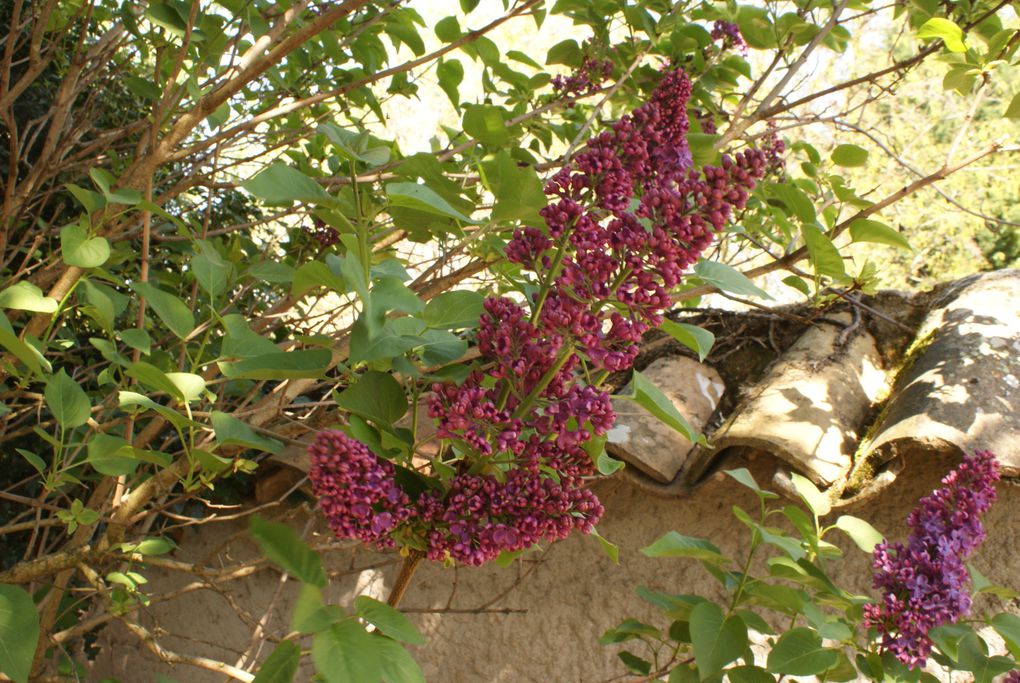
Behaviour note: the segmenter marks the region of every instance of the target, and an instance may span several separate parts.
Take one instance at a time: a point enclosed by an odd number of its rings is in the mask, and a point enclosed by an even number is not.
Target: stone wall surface
[[[756,498],[727,477],[716,472],[688,497],[657,498],[619,478],[600,484],[598,491],[607,508],[600,532],[620,546],[620,564],[611,563],[591,537],[574,536],[543,551],[529,554],[507,569],[491,566],[478,569],[422,565],[402,605],[428,638],[428,645],[412,650],[430,683],[602,683],[625,673],[616,656],[621,647],[599,647],[598,638],[606,629],[631,616],[667,628],[666,620],[633,594],[639,584],[663,591],[719,596],[716,584],[695,562],[677,559],[650,559],[638,551],[669,530],[709,538],[729,554],[746,547],[746,528],[731,516],[732,504],[753,510]],[[232,662],[250,645],[254,624],[268,613],[265,632],[276,638],[286,634],[298,587],[293,581],[281,586],[278,573],[267,570],[227,585],[222,593],[204,590],[147,608],[143,622],[166,632],[160,643],[168,648]],[[940,477],[954,465],[954,458],[928,453],[910,460],[902,473],[877,496],[832,513],[858,515],[894,539],[906,535],[904,519],[916,500],[937,485]],[[220,683],[225,677],[185,666],[164,664],[138,644],[137,638],[115,626],[104,632],[94,680],[111,675],[126,683],[161,683],[161,674],[180,683]],[[1020,568],[1020,487],[1004,484],[987,520],[991,540],[975,555],[974,564],[994,582],[1017,585]],[[334,575],[326,594],[336,604],[349,605],[355,595],[363,593],[383,598],[396,575],[398,558],[346,548],[326,552],[327,566]],[[191,530],[182,541],[179,559],[231,565],[256,554],[241,524],[223,524]],[[848,588],[869,592],[870,557],[836,534],[832,536],[847,555],[831,573]],[[157,594],[193,581],[193,577],[150,570],[147,591]],[[734,457],[724,467],[748,465],[761,484],[769,481],[777,461],[761,455],[750,462]],[[289,520],[299,532],[305,528],[307,516],[298,510]],[[326,542],[317,517],[311,539]],[[310,681],[311,668],[304,668],[296,680]]]

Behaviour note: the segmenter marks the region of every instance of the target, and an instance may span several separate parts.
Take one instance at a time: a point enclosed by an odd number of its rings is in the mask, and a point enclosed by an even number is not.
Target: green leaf
[[[1019,94],[1014,95],[1009,105],[1004,113],[1004,117],[1014,119],[1020,119],[1020,92]]]
[[[543,184],[534,169],[529,167],[521,168],[518,164],[505,150],[501,150],[491,162],[484,163],[485,175],[495,199],[491,220],[496,222],[517,220],[528,223],[539,223],[542,219],[539,213],[547,204],[547,198],[543,189]]]
[[[460,37],[462,34],[457,17],[454,14],[443,18],[435,25],[435,34],[442,42],[452,42]]]
[[[127,543],[121,544],[122,551],[128,553],[136,553],[147,556],[156,556],[165,554],[177,548],[177,545],[170,539],[163,537],[146,538],[138,542]]]
[[[317,633],[348,617],[346,611],[338,605],[325,605],[321,589],[309,584],[302,584],[294,606],[290,626],[291,630],[303,633]]]
[[[336,205],[337,200],[326,192],[317,182],[300,171],[277,161],[251,179],[241,185],[244,189],[271,205],[289,205],[295,202],[300,202],[328,206]]]
[[[320,588],[326,585],[327,578],[319,556],[287,525],[268,521],[255,514],[250,520],[250,532],[257,542],[266,558],[283,569],[296,578],[304,582]]]
[[[790,476],[797,493],[816,517],[824,517],[831,509],[831,503],[828,495],[820,491],[815,484],[805,477],[793,471]]]
[[[190,451],[190,456],[198,462],[204,472],[214,475],[218,475],[230,469],[232,463],[231,459],[221,456],[207,450],[195,448]]]
[[[636,594],[643,600],[657,607],[667,616],[672,619],[689,620],[690,613],[693,607],[707,599],[697,595],[671,594],[649,589],[643,586],[638,586],[635,590]]]
[[[205,292],[214,298],[223,293],[229,284],[233,268],[232,264],[223,259],[211,244],[199,241],[195,243],[197,252],[191,257],[190,270],[195,279]]]
[[[45,475],[47,464],[41,457],[34,453],[25,449],[19,448],[14,449],[41,475]]]
[[[281,380],[283,379],[319,378],[326,372],[332,361],[332,352],[328,349],[318,348],[285,352],[281,351],[266,354],[262,354],[234,362],[220,361],[218,366],[223,374],[230,379]]]
[[[974,676],[974,683],[990,683],[995,676],[1010,671],[1014,668],[1012,660],[1006,657],[998,656],[989,657],[987,653],[987,646],[983,639],[976,633],[969,633],[960,639],[957,666],[960,670],[972,672]]]
[[[423,363],[428,366],[439,366],[456,361],[461,358],[468,348],[468,342],[445,330],[430,329],[423,332],[421,338],[426,342],[418,349]]]
[[[404,647],[389,638],[381,637],[375,637],[375,644],[379,651],[379,655],[382,668],[382,680],[386,683],[425,683],[424,677],[417,663]]]
[[[135,189],[129,188],[111,189],[117,180],[113,175],[104,169],[100,168],[92,168],[89,172],[90,176],[98,189],[100,189],[106,200],[111,204],[119,204],[134,205],[139,204],[142,200],[142,194]]]
[[[475,222],[457,210],[439,195],[427,186],[411,182],[388,183],[385,189],[390,205],[398,207],[404,207],[457,220],[467,224]]]
[[[49,373],[52,369],[50,363],[37,349],[18,338],[14,333],[6,316],[0,314],[0,344],[17,358],[36,376],[42,376],[44,370]]]
[[[142,354],[147,355],[151,352],[151,338],[145,330],[134,328],[117,331],[120,338],[128,347],[139,350]]]
[[[726,670],[727,677],[731,683],[775,683],[775,677],[760,667],[751,665],[735,667]]]
[[[470,290],[453,290],[441,294],[433,298],[426,304],[422,318],[429,327],[439,329],[456,329],[474,327],[478,322],[483,310],[484,297],[481,293]]]
[[[658,629],[650,625],[635,619],[626,619],[617,626],[609,629],[600,637],[599,644],[604,646],[624,642],[633,639],[645,637],[651,637],[656,638],[662,635]]]
[[[798,627],[784,633],[778,640],[768,656],[767,667],[770,672],[788,675],[803,676],[820,674],[836,664],[838,659],[837,652],[823,647],[821,637],[810,628]]]
[[[404,614],[387,604],[363,595],[357,597],[354,602],[354,606],[356,614],[379,629],[385,635],[401,642],[418,645],[423,645],[427,642],[414,625]]]
[[[639,675],[647,675],[651,669],[651,663],[643,658],[637,656],[627,650],[618,653],[618,657],[630,671]]]
[[[392,425],[407,412],[408,404],[404,390],[400,383],[389,374],[370,370],[360,377],[356,383],[346,389],[337,396],[336,402],[338,407],[371,420],[382,426]]]
[[[278,441],[258,435],[251,427],[240,420],[227,413],[213,410],[210,420],[215,431],[216,442],[221,445],[232,445],[274,453],[278,453],[283,449],[283,445]]]
[[[105,286],[94,283],[87,279],[82,279],[80,283],[79,294],[83,303],[81,310],[98,322],[105,331],[113,331],[115,320],[119,312],[118,308],[110,294],[111,290]]]
[[[913,249],[906,238],[896,230],[881,222],[867,219],[860,219],[852,222],[849,229],[853,242],[870,242],[884,244],[900,248],[912,253]]]
[[[183,415],[172,409],[157,403],[146,396],[133,391],[120,391],[118,394],[119,404],[122,409],[138,406],[144,409],[153,410],[169,421],[177,427],[182,429],[188,426],[196,424]]]
[[[860,549],[869,554],[873,552],[875,546],[883,540],[883,535],[874,528],[870,523],[856,517],[848,515],[842,515],[836,521],[835,526],[847,534]]]
[[[739,469],[727,470],[724,472],[739,483],[755,492],[761,499],[779,499],[778,495],[772,492],[760,488],[753,476],[748,469],[744,468],[737,468]]]
[[[27,281],[21,281],[3,290],[0,294],[0,308],[5,308],[52,314],[58,310],[58,303],[55,299],[44,296],[40,288]]]
[[[575,67],[580,66],[582,58],[582,53],[579,45],[576,40],[568,39],[560,42],[549,49],[546,59],[546,64],[550,65],[555,64],[561,64]]]
[[[194,373],[174,372],[165,373],[165,377],[176,387],[179,395],[183,397],[184,401],[188,402],[196,400],[200,398],[204,392],[206,384],[204,378]]]
[[[698,683],[700,680],[697,670],[689,665],[680,664],[671,671],[667,683]]]
[[[802,228],[802,235],[809,254],[809,258],[816,273],[838,279],[846,276],[845,269],[842,257],[828,236],[826,235],[814,225],[804,224]]]
[[[380,330],[372,327],[378,324],[371,315],[361,314],[351,334],[351,345],[350,362],[357,363],[379,361],[383,360],[390,361],[412,349],[426,344],[426,340],[417,334],[424,330],[424,324],[419,318],[405,317],[385,320]]]
[[[720,606],[713,602],[707,601],[695,606],[690,615],[690,631],[695,660],[702,679],[722,669],[725,665],[743,655],[747,645],[747,630],[742,620],[736,616],[726,618]]]
[[[602,549],[609,558],[614,564],[619,564],[619,547],[605,538],[594,528],[589,532],[599,543]]]
[[[851,144],[841,144],[836,146],[831,155],[831,160],[836,164],[843,167],[860,167],[866,164],[869,154],[867,150],[859,146]]]
[[[642,553],[649,557],[684,557],[719,563],[723,563],[727,561],[718,548],[707,540],[683,535],[675,531],[671,531],[661,537],[649,546],[641,549]]]
[[[680,343],[686,346],[698,354],[699,360],[703,361],[710,351],[714,343],[715,338],[713,333],[697,326],[684,323],[680,323],[664,318],[659,328]]]
[[[104,203],[102,196],[72,183],[66,183],[65,187],[78,201],[88,213],[92,213]]]
[[[380,680],[382,671],[380,639],[376,639],[369,635],[356,620],[347,619],[315,634],[312,647],[312,657],[317,670],[327,683],[366,683]]]
[[[930,630],[928,634],[940,651],[955,661],[958,657],[958,650],[959,642],[964,636],[973,632],[973,628],[966,624],[955,623],[935,627]]]
[[[17,683],[27,683],[40,632],[38,616],[34,602],[25,590],[17,586],[0,584],[0,670]]]
[[[44,393],[46,402],[58,423],[65,428],[72,428],[80,426],[87,422],[91,414],[91,405],[87,395],[77,382],[70,378],[62,368],[57,374],[53,376],[47,381]]]
[[[464,78],[464,70],[463,66],[459,60],[451,59],[440,61],[436,71],[439,86],[446,94],[457,111],[460,112],[460,97],[458,87]]]
[[[163,322],[177,337],[184,339],[194,331],[195,325],[194,317],[190,309],[183,301],[173,294],[162,290],[148,282],[135,282],[130,285],[134,291],[145,298],[150,307]]]
[[[627,464],[620,460],[615,459],[608,454],[603,447],[597,455],[595,459],[596,468],[601,475],[608,476],[624,468]]]
[[[754,296],[766,299],[773,299],[770,295],[756,285],[740,272],[728,265],[714,261],[700,260],[695,266],[694,271],[696,275],[706,282],[715,286],[724,291],[743,296]]]
[[[132,365],[126,372],[128,376],[137,380],[150,389],[166,393],[180,401],[185,401],[185,397],[176,384],[170,380],[164,372],[143,360]]]
[[[814,223],[816,219],[816,211],[813,203],[806,193],[798,187],[790,183],[771,183],[766,186],[767,191],[781,201],[791,213],[804,223]]]
[[[690,441],[698,443],[706,443],[703,435],[696,433],[670,399],[657,387],[639,372],[634,371],[632,383],[633,395],[624,398],[632,400],[666,425],[674,429]]]
[[[98,473],[110,476],[130,475],[134,473],[141,461],[134,454],[134,450],[128,442],[122,438],[113,435],[98,433],[90,437],[87,448],[87,461]]]
[[[934,17],[923,23],[917,32],[918,39],[941,39],[950,52],[963,52],[967,49],[963,37],[963,30],[951,20],[939,17]]]
[[[1020,616],[1007,613],[999,613],[990,619],[989,623],[1004,640],[1009,650],[1016,658],[1020,659]]]
[[[152,2],[145,11],[144,16],[152,22],[178,36],[183,36],[187,29],[187,25],[186,21],[174,7],[164,2]]]
[[[300,665],[301,649],[294,641],[282,641],[275,647],[273,651],[261,665],[252,683],[292,683]]]
[[[327,121],[318,126],[317,132],[324,135],[331,141],[342,156],[351,161],[363,161],[373,167],[385,163],[389,160],[390,150],[385,144],[378,140],[373,138],[366,132],[357,132],[343,128]]]
[[[63,260],[66,264],[82,268],[94,268],[102,265],[109,259],[111,251],[108,241],[102,237],[89,237],[87,231],[78,224],[70,224],[60,230],[61,251]]]
[[[511,134],[505,123],[502,108],[492,105],[466,105],[463,120],[464,132],[488,146],[499,147],[507,143],[511,139]]]
[[[384,277],[375,283],[370,293],[372,310],[377,315],[381,315],[388,311],[393,310],[413,314],[419,313],[425,305],[418,296],[396,277]]]

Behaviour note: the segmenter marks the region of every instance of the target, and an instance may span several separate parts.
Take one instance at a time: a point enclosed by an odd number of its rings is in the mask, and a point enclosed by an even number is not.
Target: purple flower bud
[[[921,499],[906,521],[912,530],[906,545],[884,541],[874,549],[874,586],[883,592],[880,603],[865,605],[864,624],[877,629],[882,638],[882,646],[910,668],[924,666],[932,647],[928,633],[934,627],[954,622],[966,615],[972,603],[968,589],[969,577],[965,561],[986,536],[979,517],[993,504],[996,496],[995,483],[1000,477],[996,457],[988,451],[979,451],[969,456],[942,480],[942,487]]]
[[[320,432],[308,450],[311,461],[309,475],[314,492],[330,527],[338,537],[354,539],[383,548],[394,547],[389,532],[398,524],[409,517],[412,511],[408,497],[394,482],[395,467],[392,463],[378,458],[362,443],[337,430]]]

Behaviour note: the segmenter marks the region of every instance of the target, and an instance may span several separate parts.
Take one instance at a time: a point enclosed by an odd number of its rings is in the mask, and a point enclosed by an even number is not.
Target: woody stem
[[[426,554],[418,550],[411,550],[409,554],[404,558],[398,575],[388,597],[387,602],[390,606],[396,608],[402,599],[408,587],[419,564]]]

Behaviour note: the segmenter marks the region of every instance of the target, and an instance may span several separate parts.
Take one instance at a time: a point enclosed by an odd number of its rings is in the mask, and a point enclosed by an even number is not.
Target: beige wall
[[[690,496],[682,499],[655,498],[622,478],[597,485],[607,511],[600,532],[620,546],[620,565],[608,561],[593,538],[576,536],[504,569],[493,566],[475,569],[422,565],[402,606],[410,610],[439,610],[411,615],[430,642],[413,652],[431,683],[601,682],[623,673],[613,649],[596,644],[602,632],[630,615],[665,627],[669,626],[633,594],[638,584],[670,592],[715,595],[715,583],[695,562],[646,558],[637,551],[668,530],[709,538],[728,553],[737,553],[747,541],[745,530],[729,513],[734,503],[753,510],[756,498],[728,479],[716,474]],[[229,585],[229,596],[205,590],[152,606],[146,620],[169,633],[160,644],[177,651],[214,657],[233,664],[251,641],[252,624],[263,617],[270,605],[267,629],[273,637],[286,633],[296,585],[287,584],[273,602],[280,581],[274,572],[266,571]],[[896,539],[906,534],[903,521],[916,500],[934,487],[953,463],[946,458],[931,454],[915,457],[896,482],[872,499],[834,513],[859,515]],[[990,537],[973,561],[992,581],[1020,587],[1020,487],[1002,483],[999,501],[987,516]],[[160,673],[182,683],[224,681],[224,677],[179,665],[175,668],[157,660],[119,627],[105,634],[95,680],[110,674],[127,683],[154,683]],[[349,603],[358,590],[383,598],[397,570],[393,558],[341,548],[327,553],[329,569],[341,573],[332,580],[328,597],[342,604]],[[177,557],[193,560],[206,555],[229,566],[252,553],[241,526],[224,524],[187,532]],[[846,558],[830,571],[847,588],[868,592],[870,580],[869,557],[840,538]],[[158,575],[151,570],[150,592],[157,594],[190,581],[194,577]],[[769,479],[774,461],[765,456],[749,464],[762,483]],[[308,681],[312,672],[304,668],[297,680]],[[304,527],[301,514],[292,520],[298,530]]]

